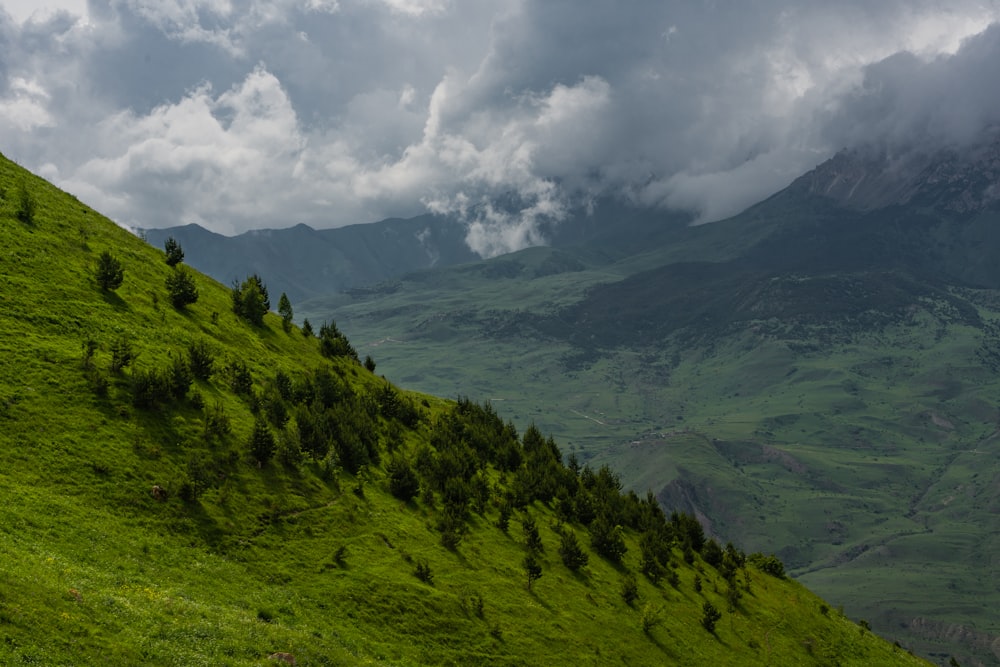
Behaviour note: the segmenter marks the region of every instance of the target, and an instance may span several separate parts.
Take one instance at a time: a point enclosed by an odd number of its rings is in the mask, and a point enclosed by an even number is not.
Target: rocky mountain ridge
[[[953,214],[971,215],[997,206],[1000,201],[1000,138],[992,138],[972,146],[962,148],[956,147],[928,150],[913,148],[898,150],[868,147],[842,151],[799,179],[794,187],[802,188],[810,194],[828,197],[840,205],[859,211],[870,211],[897,205],[915,205]]]

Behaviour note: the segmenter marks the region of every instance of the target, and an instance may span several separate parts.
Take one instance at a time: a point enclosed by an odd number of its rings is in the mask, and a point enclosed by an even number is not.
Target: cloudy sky
[[[560,0],[0,0],[0,151],[129,227],[163,227],[194,222],[223,233],[304,223],[323,228],[432,211],[458,213],[470,221],[470,244],[487,255],[539,242],[534,226],[538,220],[565,218],[569,209],[601,195],[621,196],[650,205],[690,209],[705,222],[731,214],[779,189],[841,148],[872,141],[891,145],[968,143],[1000,116],[1000,0],[840,0],[668,0],[619,2]]]

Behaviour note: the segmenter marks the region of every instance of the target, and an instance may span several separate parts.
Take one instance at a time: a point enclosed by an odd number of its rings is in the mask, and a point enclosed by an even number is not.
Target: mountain
[[[630,664],[925,664],[785,577],[778,559],[705,540],[701,525],[687,514],[666,515],[653,498],[623,492],[610,469],[562,465],[558,444],[531,427],[520,433],[486,405],[403,392],[358,362],[354,348],[333,325],[311,336],[263,309],[265,284],[245,280],[236,305],[229,288],[180,265],[75,199],[0,157],[0,364],[0,466],[3,488],[0,606],[0,663],[53,665],[218,664]]]
[[[215,233],[194,224],[164,229],[140,230],[140,235],[155,247],[162,248],[167,238],[174,238],[182,246],[188,263],[227,285],[255,273],[268,276],[275,293],[286,293],[293,303],[390,280],[417,270],[476,262],[481,259],[466,243],[467,226],[454,218],[428,214],[406,219],[393,218],[374,223],[353,225],[335,229],[316,230],[302,224],[282,229],[255,230],[231,237]],[[687,214],[676,214],[667,227],[650,221],[662,222],[663,214],[605,199],[574,212],[572,224],[543,223],[539,231],[555,247],[575,247],[587,241],[596,250],[591,259],[607,263],[646,247],[689,220]]]
[[[952,313],[946,317],[974,326],[982,324],[976,306],[948,291],[954,287],[1000,289],[1000,144],[1000,140],[965,154],[942,150],[928,154],[913,152],[894,160],[881,153],[843,152],[795,181],[785,190],[731,220],[719,223],[713,231],[764,228],[771,231],[729,258],[699,261],[695,251],[688,258],[629,275],[626,279],[596,288],[572,307],[559,311],[553,318],[573,332],[607,346],[652,341],[684,329],[695,335],[711,335],[752,322],[839,324],[861,315],[877,326],[903,318],[908,309],[933,300]],[[691,235],[704,243],[710,238],[693,230]]]
[[[920,652],[944,663],[954,653],[962,663],[1000,665],[1000,595],[990,565],[998,546],[1000,416],[994,399],[1000,389],[1000,210],[996,198],[998,142],[988,140],[969,150],[915,151],[896,157],[874,149],[843,152],[769,198],[729,220],[693,227],[664,218],[631,250],[608,252],[601,242],[532,249],[471,265],[418,272],[366,290],[327,295],[299,304],[299,313],[315,319],[331,318],[388,372],[408,387],[442,394],[489,396],[499,413],[522,427],[532,422],[564,441],[581,460],[612,466],[631,489],[652,488],[664,506],[683,508],[701,518],[711,534],[759,549],[772,544],[795,576],[886,632],[898,633]]]
[[[407,219],[389,219],[370,224],[356,225],[330,230],[316,230],[302,224],[286,229],[256,230],[233,237],[219,235],[194,224],[175,228],[142,230],[141,234],[154,246],[162,248],[167,238],[173,238],[181,244],[188,263],[225,284],[244,279],[252,273],[267,276],[276,294],[286,293],[293,302],[330,292],[380,281],[397,274],[438,265],[446,266],[479,259],[464,242],[465,228],[453,221],[433,214]]]
[[[843,151],[808,174],[797,180],[792,189],[832,200],[842,207],[860,211],[873,211],[895,206],[912,206],[960,215],[970,215],[996,207],[1000,202],[1000,139],[987,135],[982,141],[962,149],[954,147],[929,150],[911,147],[905,150],[869,147]]]

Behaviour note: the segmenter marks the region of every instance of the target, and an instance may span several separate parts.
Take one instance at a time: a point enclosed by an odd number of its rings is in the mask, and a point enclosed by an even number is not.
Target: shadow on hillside
[[[526,592],[532,597],[535,602],[548,611],[553,611],[554,609],[553,605],[543,598],[539,597],[535,588],[533,587]]]
[[[138,438],[134,442],[137,455],[153,458],[158,458],[165,454],[176,454],[184,445],[185,438],[179,430],[176,423],[168,415],[154,408],[143,408],[128,404],[129,414],[128,419],[140,427],[142,432],[149,439],[146,450],[139,448]],[[122,413],[122,405],[114,405],[109,402],[109,406],[120,417]]]
[[[182,489],[185,483],[192,481],[192,465],[207,475],[202,493],[220,488],[230,482],[232,491],[242,490],[243,482],[233,475],[232,448],[226,445],[212,445],[186,436],[180,425],[200,418],[201,411],[187,405],[174,410],[136,407],[127,401],[128,374],[124,373],[114,378],[122,394],[116,397],[98,397],[93,404],[105,415],[106,422],[121,424],[130,434],[125,444],[130,446],[141,467],[149,472],[149,482],[165,489],[170,506],[176,502],[190,522],[186,528],[179,523],[173,525],[179,530],[191,532],[199,537],[203,543],[213,549],[225,547],[226,531],[223,524],[227,519],[235,524],[243,517],[223,503],[219,505],[223,512],[222,525],[205,510],[200,499],[184,499]],[[181,465],[172,473],[163,467],[163,461],[178,461]]]
[[[224,544],[226,533],[205,509],[200,500],[181,501],[186,514],[190,519],[198,535],[203,543],[212,549],[219,550]]]
[[[461,543],[455,547],[448,547],[442,544],[441,546],[449,553],[457,559],[464,569],[470,567],[470,562],[461,549],[462,547]]]
[[[661,640],[654,636],[655,628],[645,632],[646,638],[658,648],[662,653],[670,659],[665,664],[681,664],[681,655],[672,649],[671,645],[663,643]]]
[[[101,290],[101,296],[103,300],[117,311],[122,312],[129,312],[131,309],[127,302],[115,292]]]
[[[723,647],[730,648],[730,644],[722,639],[718,634],[717,631],[712,631],[710,633],[717,643],[723,646]]]

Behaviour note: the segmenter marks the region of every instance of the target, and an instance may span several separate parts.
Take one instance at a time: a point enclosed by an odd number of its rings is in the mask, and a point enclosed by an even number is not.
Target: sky
[[[469,246],[486,257],[544,242],[538,223],[574,224],[572,213],[601,197],[617,197],[642,205],[692,211],[701,223],[729,216],[773,193],[843,148],[874,144],[891,149],[968,145],[1000,120],[1000,0],[840,0],[667,0],[622,2],[553,0],[0,0],[0,152],[65,189],[126,227],[151,228],[195,223],[224,234],[305,223],[320,229],[433,211],[455,215],[469,224]]]

